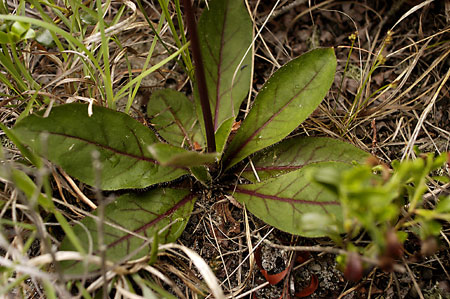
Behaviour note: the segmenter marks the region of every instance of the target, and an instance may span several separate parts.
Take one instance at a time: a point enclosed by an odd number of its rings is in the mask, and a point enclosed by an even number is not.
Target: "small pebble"
[[[316,272],[320,272],[321,270],[321,265],[316,263],[315,263],[311,265],[310,268],[312,271]]]

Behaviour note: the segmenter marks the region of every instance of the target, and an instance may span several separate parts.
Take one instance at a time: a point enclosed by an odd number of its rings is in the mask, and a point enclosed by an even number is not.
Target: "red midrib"
[[[220,81],[221,71],[222,58],[224,43],[224,37],[225,27],[228,9],[228,0],[227,2],[227,6],[225,10],[223,22],[222,27],[221,37],[220,44],[219,57],[217,67],[217,73],[216,94],[216,102],[214,120],[214,130],[215,132],[218,128],[219,124],[219,119],[220,99],[221,101],[220,94],[220,87],[221,79]]]
[[[139,233],[146,230],[146,229],[155,225],[162,220],[166,218],[176,211],[177,210],[192,200],[195,196],[196,195],[191,193],[186,196],[179,202],[174,206],[168,210],[164,213],[160,215],[156,218],[144,225],[133,231],[135,233]],[[114,241],[107,245],[107,248],[110,248],[125,240],[130,238],[134,236],[130,234],[126,234],[126,235]]]
[[[284,105],[276,112],[260,127],[256,130],[235,150],[230,154],[227,160],[230,161],[252,140],[253,140],[255,136],[269,124],[271,123],[273,119],[279,115],[280,113],[286,109],[288,105],[292,103],[309,85],[315,79],[319,72],[316,72],[314,75],[306,85],[297,93]]]
[[[339,205],[339,202],[335,201],[317,201],[303,200],[290,198],[280,197],[273,195],[264,194],[249,190],[238,188],[234,192],[250,195],[252,197],[260,197],[258,198],[268,199],[276,201],[286,202],[292,204],[299,204],[297,203],[322,206],[327,205]]]

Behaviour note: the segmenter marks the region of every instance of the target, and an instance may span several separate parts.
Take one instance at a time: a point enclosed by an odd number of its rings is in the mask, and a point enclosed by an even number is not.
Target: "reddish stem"
[[[207,144],[207,152],[216,152],[215,138],[210,105],[209,101],[204,69],[203,62],[201,55],[200,46],[197,32],[197,28],[195,18],[191,4],[191,0],[183,0],[183,4],[187,23],[187,28],[190,36],[192,53],[195,65],[195,72],[202,111],[206,134]]]

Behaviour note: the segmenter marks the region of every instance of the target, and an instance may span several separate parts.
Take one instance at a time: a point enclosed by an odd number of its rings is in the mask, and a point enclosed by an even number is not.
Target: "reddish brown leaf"
[[[306,252],[297,252],[296,263],[301,264],[308,260],[311,256],[310,252],[308,251]]]
[[[194,150],[196,151],[200,151],[202,150],[202,146],[197,142],[195,141],[193,145],[194,146]]]
[[[241,121],[238,121],[233,123],[231,131],[233,132],[237,131],[240,127],[241,123]]]
[[[255,259],[256,263],[260,269],[260,271],[265,278],[271,285],[275,285],[281,281],[287,274],[289,270],[289,266],[288,266],[281,272],[274,274],[269,274],[267,270],[264,269],[262,265],[261,252],[261,247],[258,247],[255,252]]]
[[[344,273],[344,277],[348,280],[355,282],[359,281],[362,277],[363,271],[363,267],[361,258],[359,254],[355,252],[350,252],[347,257],[347,261],[346,266]]]
[[[396,258],[400,258],[403,254],[404,249],[402,244],[399,239],[396,232],[392,229],[391,229],[389,230],[388,230],[385,237],[386,237],[386,252],[385,254],[395,259]]]
[[[421,242],[421,254],[424,256],[429,256],[434,254],[438,250],[439,246],[437,241],[435,237],[429,236],[431,237],[429,237]]]
[[[270,274],[265,270],[263,269],[262,264],[261,253],[261,249],[262,248],[258,247],[255,252],[255,259],[256,263],[260,269],[261,272],[268,282],[272,285],[279,283],[287,274],[292,267],[287,266],[286,269],[279,273],[275,274]],[[315,292],[318,287],[318,279],[316,275],[312,274],[309,286],[299,292],[295,293],[295,297],[300,298],[308,296]],[[310,252],[298,252],[294,262],[298,263],[302,263],[309,259],[311,256]],[[290,298],[289,292],[286,284],[285,284],[282,295],[278,299],[286,298]],[[258,299],[255,293],[253,293],[253,299]]]
[[[300,298],[308,296],[312,294],[317,290],[318,286],[318,279],[316,275],[314,274],[311,275],[310,285],[299,292],[295,293],[295,296],[296,298]]]

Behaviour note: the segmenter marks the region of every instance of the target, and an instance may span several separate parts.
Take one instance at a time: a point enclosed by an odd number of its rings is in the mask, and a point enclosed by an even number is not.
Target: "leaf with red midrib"
[[[350,144],[339,140],[325,137],[293,137],[285,140],[271,147],[256,154],[252,159],[254,167],[248,166],[241,175],[253,182],[257,181],[254,172],[257,174],[259,179],[263,180],[302,168],[306,165],[321,162],[342,162],[350,165],[354,162],[363,163],[371,155]]]
[[[229,168],[251,154],[278,142],[287,136],[307,118],[318,106],[327,93],[333,81],[336,67],[336,59],[332,48],[313,50],[289,62],[272,75],[259,92],[254,101],[252,108],[239,129],[226,151],[224,159],[226,168]]]
[[[44,117],[44,111],[40,111],[21,120],[14,126],[13,131],[22,143],[28,145],[36,152],[62,168],[70,175],[89,185],[96,185],[92,152],[99,152],[98,161],[101,165],[100,175],[101,179],[100,188],[104,190],[115,190],[129,188],[144,188],[153,184],[170,181],[188,173],[187,169],[160,165],[148,151],[147,146],[159,142],[154,133],[146,127],[126,114],[94,105],[92,115],[88,116],[88,105],[74,103],[58,106],[52,108],[48,116]]]
[[[213,120],[214,130],[216,141],[217,152],[222,152],[241,104],[249,91],[251,74],[251,52],[246,53],[252,42],[252,23],[244,2],[240,0],[215,0],[209,2],[209,7],[205,8],[198,24],[199,39],[206,78],[208,93]],[[196,92],[197,113],[198,119],[202,119],[198,93]],[[203,120],[199,123],[203,126]]]
[[[158,242],[165,243],[174,242],[182,233],[186,225],[195,202],[196,196],[188,190],[167,188],[153,190],[140,194],[124,194],[105,207],[104,242],[106,249],[106,260],[114,262],[121,262],[125,258],[132,260],[148,255],[153,244],[151,240],[155,233],[163,230],[159,235]],[[93,255],[99,255],[98,228],[96,221],[90,217],[85,217],[78,226],[77,224],[73,229],[81,244],[88,253],[91,245]],[[62,263],[62,267],[65,273],[77,275],[83,273],[85,265],[80,261],[67,261]],[[69,239],[65,238],[62,243],[60,250],[65,251],[75,250]],[[93,271],[99,269],[99,265],[93,264],[87,264],[87,271]],[[146,242],[148,243],[143,248],[138,250]]]
[[[319,167],[331,167],[340,170],[348,169],[349,165],[345,163],[337,162],[323,162],[309,165],[302,168],[288,173],[259,183],[247,185],[241,185],[237,187],[233,195],[236,200],[244,204],[249,211],[267,223],[283,231],[297,235],[301,235],[311,237],[319,237],[324,236],[323,231],[305,231],[300,225],[300,219],[303,214],[308,213],[317,213],[326,214],[332,218],[339,221],[342,217],[340,204],[336,195],[317,184],[310,182],[306,174]]]
[[[154,128],[168,143],[179,147],[188,146],[193,150],[200,150],[205,145],[199,123],[195,114],[194,103],[187,98],[184,94],[175,90],[167,89],[163,89],[154,91],[151,96],[147,105],[147,113]]]

